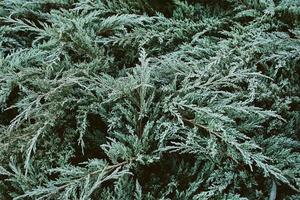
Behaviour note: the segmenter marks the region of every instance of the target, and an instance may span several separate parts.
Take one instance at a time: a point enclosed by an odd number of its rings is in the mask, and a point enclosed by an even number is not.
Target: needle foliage
[[[174,200],[201,200],[220,199],[228,200],[299,199],[300,179],[300,0],[165,0],[0,0],[0,200],[20,199],[109,200]]]

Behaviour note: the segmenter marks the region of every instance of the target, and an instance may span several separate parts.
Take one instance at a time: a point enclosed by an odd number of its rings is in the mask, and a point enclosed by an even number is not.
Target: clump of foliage
[[[1,0],[0,5],[0,199],[154,199],[225,199],[299,199],[300,179],[300,78],[300,0],[168,0]]]

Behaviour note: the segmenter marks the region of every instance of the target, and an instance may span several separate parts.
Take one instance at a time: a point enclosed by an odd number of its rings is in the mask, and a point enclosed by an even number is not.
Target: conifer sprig
[[[137,0],[2,0],[0,7],[0,199],[204,199],[299,199],[300,179],[299,159],[300,89],[299,74],[300,54],[300,3],[296,0],[222,0],[218,1],[168,0]]]

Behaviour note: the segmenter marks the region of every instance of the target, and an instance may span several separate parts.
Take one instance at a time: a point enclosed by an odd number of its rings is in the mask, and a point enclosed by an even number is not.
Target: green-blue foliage
[[[239,199],[299,199],[300,181],[300,80],[300,0],[187,0],[135,0],[1,0],[0,5],[0,199],[109,199],[165,200],[216,199],[232,200]]]

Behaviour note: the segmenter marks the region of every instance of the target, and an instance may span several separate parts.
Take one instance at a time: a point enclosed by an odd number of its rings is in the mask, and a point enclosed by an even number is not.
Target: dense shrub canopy
[[[0,0],[0,199],[114,199],[118,200],[143,199],[180,200],[201,199],[299,199],[300,181],[300,34],[300,0],[294,0],[129,0]]]

